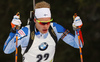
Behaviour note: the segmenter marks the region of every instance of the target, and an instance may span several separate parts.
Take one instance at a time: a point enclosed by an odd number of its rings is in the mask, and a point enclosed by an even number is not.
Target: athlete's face
[[[42,34],[47,33],[48,30],[50,26],[50,22],[51,18],[49,17],[47,18],[38,18],[38,20],[34,19],[35,25],[36,27]]]

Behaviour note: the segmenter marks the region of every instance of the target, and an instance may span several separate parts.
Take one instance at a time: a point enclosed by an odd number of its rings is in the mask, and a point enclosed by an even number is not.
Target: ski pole
[[[15,62],[17,62],[18,58],[18,33],[16,33],[16,45],[15,57]],[[18,31],[19,27],[17,25],[16,28],[16,32]],[[19,16],[20,19],[20,15],[18,11],[16,15]]]
[[[82,50],[81,48],[80,37],[79,33],[80,29],[81,28],[77,29],[78,38],[79,44],[80,56],[81,62],[83,62]]]
[[[79,26],[77,30],[76,31],[76,32],[78,36],[79,47],[80,55],[81,62],[83,62],[83,58],[82,53],[81,44],[80,39],[81,41],[80,37],[80,33],[81,29]],[[75,13],[73,17],[74,20],[76,16],[77,18],[77,14]],[[82,37],[82,39],[83,39],[83,38]],[[83,43],[83,40],[82,41]]]
[[[16,34],[16,47],[15,58],[15,62],[17,62],[18,58],[18,34]]]

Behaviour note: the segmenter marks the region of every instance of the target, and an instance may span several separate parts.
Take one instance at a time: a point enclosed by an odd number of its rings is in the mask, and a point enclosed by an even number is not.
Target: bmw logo
[[[48,45],[45,41],[43,44],[42,42],[39,46],[39,50],[43,51],[47,49],[48,47]]]

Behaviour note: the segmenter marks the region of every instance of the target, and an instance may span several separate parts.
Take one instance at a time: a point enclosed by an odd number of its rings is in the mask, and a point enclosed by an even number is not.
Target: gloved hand
[[[18,18],[21,18],[17,15],[14,15],[14,16],[11,22],[11,28],[12,26],[11,32],[16,33],[16,28],[18,30],[20,27],[22,23],[20,19]]]
[[[82,21],[78,15],[76,18],[75,16],[74,22],[72,24],[73,30],[75,30],[81,28],[83,24]]]

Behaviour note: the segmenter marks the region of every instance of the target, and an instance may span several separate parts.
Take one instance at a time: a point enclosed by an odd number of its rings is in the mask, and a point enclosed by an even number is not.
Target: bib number
[[[38,60],[37,61],[37,62],[41,62],[41,61],[43,58],[45,62],[49,57],[49,53],[47,53],[43,55],[41,54],[37,55]]]

